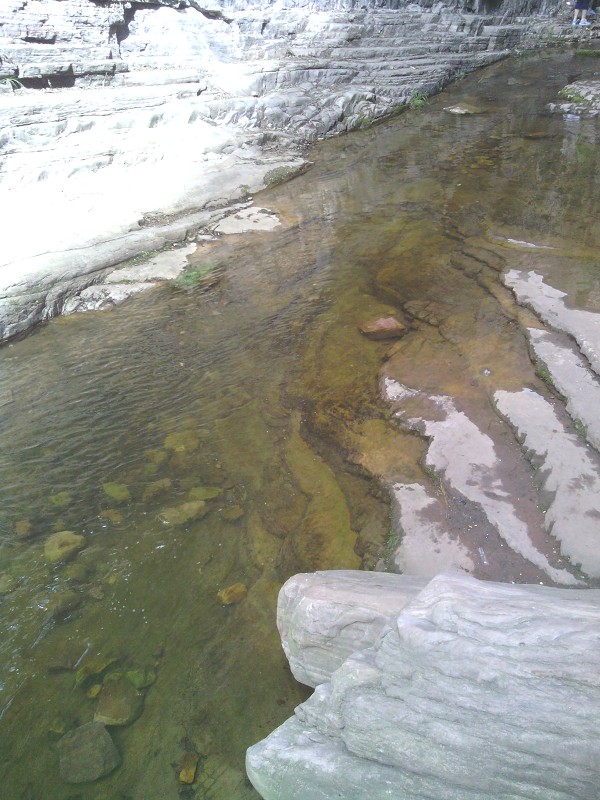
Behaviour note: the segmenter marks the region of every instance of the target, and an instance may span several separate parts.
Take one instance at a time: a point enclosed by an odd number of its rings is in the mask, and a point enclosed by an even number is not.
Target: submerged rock
[[[17,587],[17,583],[16,579],[7,573],[2,573],[0,576],[0,597],[10,593]]]
[[[236,583],[225,588],[217,593],[217,598],[220,603],[224,605],[230,605],[238,603],[246,597],[248,589],[244,583]]]
[[[235,505],[224,509],[221,515],[224,520],[229,521],[235,521],[241,518],[245,513],[243,508],[239,505]]]
[[[149,502],[154,498],[169,491],[172,487],[172,480],[169,478],[163,478],[150,483],[144,491],[142,498],[144,502]]]
[[[107,482],[102,484],[102,487],[105,494],[115,502],[119,504],[123,504],[129,502],[131,499],[131,494],[129,488],[124,484],[112,482]]]
[[[196,771],[199,758],[197,754],[187,750],[183,755],[182,760],[181,767],[178,778],[180,783],[189,784],[193,784],[196,776]]]
[[[81,783],[92,782],[109,774],[120,764],[121,760],[119,753],[104,725],[97,721],[93,721],[71,731],[64,735],[58,743],[60,777],[67,783]]]
[[[89,658],[80,666],[75,675],[75,682],[76,686],[84,684],[91,679],[99,678],[107,669],[117,661],[116,657],[104,656]]]
[[[52,507],[59,510],[63,510],[67,508],[71,505],[72,501],[72,497],[70,493],[66,491],[61,491],[49,497],[49,502]]]
[[[24,519],[16,522],[15,525],[15,532],[16,538],[20,540],[24,540],[29,538],[33,536],[33,527],[31,521],[28,519]]]
[[[234,583],[217,593],[217,600],[225,606],[229,606],[241,602],[248,593],[248,587],[243,583]]]
[[[71,531],[61,531],[54,534],[47,539],[44,545],[44,554],[47,560],[51,563],[56,563],[70,560],[75,557],[77,553],[85,547],[86,540],[84,536],[75,533]]]
[[[455,115],[474,115],[484,113],[482,109],[476,106],[471,105],[466,103],[464,104],[459,104],[443,108],[445,112]]]
[[[126,671],[126,677],[137,690],[141,690],[150,687],[156,680],[157,676],[155,670],[150,668],[139,668],[137,669]]]
[[[219,497],[222,493],[222,489],[215,487],[204,487],[200,486],[191,488],[188,494],[188,496],[191,501],[204,500],[210,500]]]
[[[59,620],[78,608],[81,604],[83,598],[78,593],[72,590],[55,593],[50,600],[46,608],[54,619]]]
[[[171,527],[183,525],[189,522],[203,517],[208,511],[205,501],[198,500],[184,503],[179,506],[167,508],[163,509],[158,516],[160,521],[165,525]]]
[[[122,512],[117,509],[111,508],[106,509],[102,509],[99,513],[99,517],[108,521],[112,524],[117,525],[122,523],[124,519]]]
[[[368,338],[374,340],[381,340],[399,338],[403,336],[408,332],[408,328],[401,322],[394,317],[386,317],[367,322],[361,323],[359,327],[360,332]]]
[[[107,676],[100,692],[94,717],[94,721],[103,723],[112,726],[125,726],[136,720],[142,712],[144,695],[138,692],[125,675],[121,674]]]

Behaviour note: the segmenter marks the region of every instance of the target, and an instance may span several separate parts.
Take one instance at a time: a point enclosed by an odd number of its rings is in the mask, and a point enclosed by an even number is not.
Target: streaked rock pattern
[[[517,586],[478,581],[470,577],[446,574],[434,578],[398,615],[373,648],[351,655],[280,728],[247,752],[247,768],[250,779],[265,800],[294,800],[339,798],[380,800],[397,796],[411,800],[433,797],[443,800],[488,800],[493,797],[594,800],[600,776],[600,721],[596,712],[599,702],[600,590],[565,590],[529,585]],[[364,585],[380,576],[361,572]],[[322,576],[322,597],[326,596],[326,577]],[[401,594],[404,576],[395,577]]]
[[[427,582],[422,579],[405,576],[400,584],[396,575],[384,573],[369,574],[368,580],[363,572],[347,570],[332,570],[297,575],[289,579],[281,589],[278,600],[277,623],[283,646],[293,674],[299,682],[315,687],[328,680],[332,673],[341,666],[349,655],[375,644],[383,630],[403,607],[414,599]]]

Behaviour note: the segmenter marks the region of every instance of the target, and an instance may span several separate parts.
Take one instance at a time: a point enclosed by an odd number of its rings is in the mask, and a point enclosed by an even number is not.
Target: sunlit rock
[[[517,435],[529,457],[540,470],[540,487],[549,499],[544,519],[547,530],[559,544],[561,553],[593,578],[600,578],[600,458],[576,432],[569,431],[565,428],[551,403],[530,388],[518,392],[497,391],[494,396],[498,410],[516,430]]]
[[[400,580],[394,574],[344,570],[330,570],[295,575],[286,582],[279,592],[277,615],[277,624],[284,650],[295,678],[302,683],[314,687],[330,679],[333,672],[340,667],[347,657],[357,651],[374,645],[382,633],[403,607],[413,600],[426,584],[424,579],[405,576]]]
[[[58,743],[60,777],[67,783],[84,783],[94,781],[111,773],[120,763],[121,759],[118,751],[104,725],[97,721],[93,721],[71,731],[64,735]]]
[[[55,533],[47,539],[44,545],[44,554],[46,559],[51,563],[57,563],[63,561],[68,561],[75,557],[77,553],[85,547],[86,541],[84,536],[66,530]]]
[[[247,753],[247,770],[252,783],[265,800],[291,800],[352,798],[420,800],[488,800],[494,797],[594,800],[600,778],[600,689],[597,648],[592,644],[600,638],[600,590],[557,589],[538,585],[513,585],[478,581],[470,577],[448,574],[437,576],[400,611],[372,647],[353,654],[295,711],[295,715]],[[404,576],[393,576],[401,592]]]

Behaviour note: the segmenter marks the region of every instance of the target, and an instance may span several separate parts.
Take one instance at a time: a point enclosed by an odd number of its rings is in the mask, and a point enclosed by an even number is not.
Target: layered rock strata
[[[522,329],[529,342],[534,384],[525,377],[522,384],[511,375],[496,383],[487,368],[480,371],[485,395],[479,403],[464,393],[453,396],[401,382],[405,362],[400,355],[387,362],[381,390],[402,430],[424,437],[427,447],[423,464],[426,481],[388,480],[394,507],[394,533],[399,539],[388,566],[401,572],[426,577],[448,568],[487,578],[503,575],[508,580],[573,585],[600,577],[600,416],[600,314],[590,308],[576,308],[566,292],[556,289],[538,270],[505,269],[501,280],[511,289],[518,306],[498,288],[496,273],[527,256],[543,267],[544,259],[557,258],[553,247],[508,239],[504,255],[489,243],[479,250],[479,258],[492,262],[494,275],[487,284],[511,317],[523,320]]]
[[[375,644],[348,657],[285,724],[247,752],[247,768],[251,781],[265,800],[304,800],[308,797],[382,800],[393,796],[414,800],[433,797],[443,800],[487,800],[491,797],[540,798],[547,800],[594,800],[600,776],[600,723],[596,710],[600,702],[600,590],[565,590],[529,585],[504,585],[451,574],[437,576],[401,610],[375,638]],[[291,578],[296,618],[302,637],[313,624],[314,611],[300,587],[319,595],[324,605],[329,581],[327,574]],[[324,633],[336,640],[337,620],[328,631],[326,616],[319,615],[324,625],[315,638],[315,671],[323,669],[319,651]],[[358,573],[368,595],[380,575]],[[332,605],[339,605],[339,573],[333,575]],[[405,576],[395,576],[402,605],[406,597]],[[304,648],[305,669],[312,669],[310,647]],[[363,625],[365,610],[358,604],[356,622]],[[345,608],[346,620],[351,620],[352,606]]]
[[[0,340],[20,333],[39,321],[63,311],[69,295],[98,281],[105,270],[137,252],[154,250],[195,236],[203,222],[185,215],[208,206],[223,208],[302,166],[305,141],[366,125],[418,97],[438,90],[451,78],[502,57],[520,43],[539,44],[562,29],[551,16],[543,21],[513,15],[537,9],[554,15],[555,6],[523,3],[497,10],[498,16],[437,4],[415,5],[393,0],[356,5],[352,2],[222,2],[206,7],[190,0],[122,1],[8,0],[0,11],[0,192],[2,196],[3,242],[0,277]]]

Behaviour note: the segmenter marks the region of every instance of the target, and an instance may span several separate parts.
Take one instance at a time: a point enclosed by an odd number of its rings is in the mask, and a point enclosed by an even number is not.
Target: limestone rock
[[[595,800],[600,776],[600,683],[598,679],[600,628],[600,591],[482,582],[466,576],[448,574],[435,577],[398,615],[373,648],[354,653],[309,700],[297,708],[294,716],[246,754],[249,778],[265,800],[304,800],[308,797],[383,800],[393,796],[408,800],[489,800],[493,797],[554,800]],[[405,576],[395,576],[400,588]]]
[[[86,724],[67,733],[58,742],[60,776],[66,783],[82,783],[94,781],[111,773],[121,763],[120,755],[104,725],[99,722],[95,721]]]
[[[235,203],[277,177],[289,175],[307,164],[296,152],[302,142],[360,127],[408,103],[418,92],[433,94],[459,70],[466,72],[500,59],[514,46],[537,44],[558,32],[553,17],[514,17],[522,8],[531,10],[532,0],[501,3],[500,16],[474,14],[458,6],[403,4],[400,13],[398,1],[357,3],[352,0],[233,1],[207,11],[189,0],[125,3],[71,2],[28,0],[26,13],[18,2],[4,2],[0,11],[2,42],[0,127],[3,131],[0,189],[11,197],[3,206],[3,259],[0,282],[0,340],[14,336],[40,321],[69,310],[110,307],[133,291],[133,272],[116,277],[120,286],[97,285],[106,270],[139,254],[167,248],[226,216],[222,210],[195,211],[210,204]],[[244,225],[277,224],[273,217],[253,211]],[[149,278],[162,277],[164,269],[145,271],[137,288],[147,288]],[[23,237],[21,221],[33,217],[37,224]]]
[[[109,675],[105,680],[98,698],[98,702],[94,716],[94,721],[113,726],[125,726],[136,720],[142,712],[143,706],[143,694],[137,691],[125,675],[115,673],[114,675]]]
[[[47,539],[44,545],[44,554],[47,560],[51,563],[57,563],[71,560],[81,550],[85,547],[85,537],[70,531],[61,531],[54,534]]]
[[[295,575],[286,582],[279,593],[277,613],[277,624],[285,653],[294,676],[299,682],[314,687],[328,680],[351,654],[374,645],[383,631],[397,615],[426,586],[427,580],[405,576],[399,582],[398,575],[347,570],[333,570]]]
[[[403,336],[408,332],[408,328],[394,317],[387,317],[359,324],[359,331],[368,338],[374,340],[382,340],[399,338]]]

